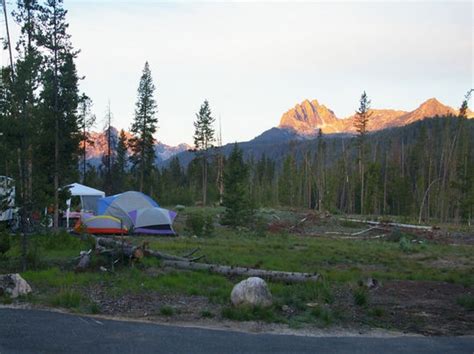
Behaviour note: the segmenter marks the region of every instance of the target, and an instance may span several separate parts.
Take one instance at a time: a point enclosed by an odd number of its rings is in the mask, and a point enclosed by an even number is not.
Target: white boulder
[[[19,275],[21,274],[12,274],[0,275],[0,295],[5,294],[12,298],[16,298],[19,296],[25,295],[32,292],[30,285]]]
[[[265,281],[258,277],[251,277],[235,285],[231,293],[231,301],[234,306],[239,306],[243,305],[252,306],[258,306],[267,307],[272,305],[272,296],[268,287]]]

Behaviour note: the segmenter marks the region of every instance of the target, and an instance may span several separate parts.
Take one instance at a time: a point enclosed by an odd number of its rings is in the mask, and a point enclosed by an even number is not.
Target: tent
[[[151,208],[144,208],[136,210],[129,212],[129,215],[134,225],[134,233],[145,234],[163,234],[174,235],[175,233],[172,227],[172,223],[175,217],[176,217],[176,213],[172,211],[162,208],[155,207]]]
[[[159,205],[150,197],[140,192],[131,191],[99,199],[97,207],[99,215],[108,215],[120,219],[125,226],[129,229],[134,226],[133,221],[129,214],[131,212],[135,210],[150,208],[159,208]]]
[[[100,198],[104,198],[105,194],[104,192],[78,183],[74,183],[69,185],[64,188],[68,188],[72,196],[79,196],[81,201],[81,209],[84,211],[90,211],[95,214],[97,211],[97,202]],[[69,217],[70,213],[71,199],[70,199],[66,201],[68,207],[66,213],[67,223],[67,227],[69,227]]]
[[[105,215],[88,217],[87,215],[83,215],[80,222],[77,223],[75,227],[75,231],[78,232],[84,231],[88,233],[95,234],[124,234],[128,233],[128,229],[122,224],[121,220],[111,216]]]

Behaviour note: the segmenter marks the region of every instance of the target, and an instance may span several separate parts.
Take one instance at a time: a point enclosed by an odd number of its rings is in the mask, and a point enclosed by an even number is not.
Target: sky
[[[221,1],[211,2],[181,1],[177,2],[131,1],[65,0],[73,45],[81,51],[77,60],[79,74],[85,76],[80,89],[93,99],[93,109],[98,119],[96,130],[102,129],[107,104],[110,100],[115,126],[129,130],[133,118],[139,80],[145,61],[149,62],[156,87],[159,127],[156,138],[166,144],[192,143],[194,117],[204,99],[209,100],[214,117],[221,122],[224,143],[249,140],[279,123],[282,114],[305,99],[316,99],[327,106],[341,119],[354,113],[361,93],[365,89],[371,99],[373,108],[388,108],[412,110],[428,98],[435,97],[445,104],[458,108],[464,95],[473,86],[473,2],[407,1],[286,2],[282,1],[252,2]],[[7,63],[7,54],[2,52],[2,65]],[[14,41],[18,30],[12,29]]]

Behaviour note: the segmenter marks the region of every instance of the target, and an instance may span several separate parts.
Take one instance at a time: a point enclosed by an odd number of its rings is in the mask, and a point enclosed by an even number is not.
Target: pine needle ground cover
[[[185,230],[185,219],[182,215],[176,226],[182,236],[153,238],[132,238],[132,242],[139,244],[147,240],[150,248],[181,256],[198,247],[200,255],[206,255],[202,262],[276,270],[320,273],[323,279],[317,283],[293,284],[269,283],[275,304],[269,308],[235,308],[230,305],[230,293],[234,284],[242,279],[195,271],[179,271],[162,267],[158,260],[146,258],[140,263],[132,265],[118,265],[112,270],[108,262],[93,264],[90,271],[77,274],[73,270],[78,252],[92,247],[90,238],[79,239],[63,234],[59,236],[40,235],[30,238],[31,266],[22,275],[33,287],[33,294],[19,301],[42,306],[63,308],[76,312],[120,316],[163,321],[213,322],[226,321],[260,321],[264,323],[280,323],[294,328],[316,326],[380,327],[429,334],[466,334],[472,332],[473,313],[472,308],[474,277],[474,248],[472,244],[454,245],[425,240],[421,243],[408,242],[408,246],[403,246],[402,238],[411,236],[403,234],[395,240],[369,239],[342,239],[320,233],[309,235],[284,230],[274,233],[249,228],[233,229],[221,226],[215,221],[211,235],[197,237]],[[0,266],[3,272],[19,270],[21,249],[19,240],[11,236],[9,250],[2,254]],[[326,222],[326,225],[313,225],[310,227],[330,230],[355,230],[366,226]],[[369,277],[378,280],[381,286],[373,290],[366,290],[362,284]],[[217,220],[222,210],[209,208],[199,212],[209,213]],[[284,211],[285,216],[300,220],[292,211]],[[11,299],[1,298],[4,303],[11,303]],[[106,267],[107,271],[100,271],[100,266]]]

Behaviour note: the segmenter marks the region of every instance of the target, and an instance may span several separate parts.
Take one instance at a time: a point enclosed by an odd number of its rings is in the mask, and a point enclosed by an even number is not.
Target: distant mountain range
[[[293,141],[299,141],[311,139],[317,136],[320,129],[325,136],[351,135],[355,133],[354,122],[355,114],[346,118],[338,118],[331,109],[315,100],[305,100],[282,115],[279,125],[264,132],[250,141],[238,143],[247,156],[252,155],[258,158],[264,153],[270,156],[277,154],[285,154],[288,150],[288,142]],[[458,110],[443,104],[434,98],[430,98],[413,111],[408,111],[389,109],[370,109],[370,117],[368,125],[368,130],[373,132],[407,125],[424,119],[438,116],[457,115]],[[156,165],[161,166],[166,165],[171,157],[176,156],[185,167],[194,157],[194,153],[187,151],[192,147],[184,143],[177,146],[170,146],[158,141],[155,146],[157,158]],[[91,139],[94,143],[87,151],[89,162],[95,165],[99,164],[107,146],[105,133],[92,132]],[[233,144],[229,144],[223,147],[224,154],[229,154]],[[111,135],[117,140],[118,132],[114,127]],[[468,118],[474,118],[474,112],[468,111]],[[125,132],[128,139],[132,136],[129,132]]]
[[[96,166],[100,165],[102,157],[107,150],[107,137],[105,132],[90,132],[90,139],[93,143],[87,146],[87,158],[89,163]],[[165,161],[178,154],[191,148],[188,144],[183,143],[176,146],[171,146],[158,141],[155,144],[156,161],[154,162],[158,165],[160,165]],[[114,146],[118,140],[119,132],[116,128],[112,127],[111,130],[111,135],[113,143]],[[132,137],[131,133],[126,131],[125,134],[128,140]]]
[[[279,126],[280,129],[289,129],[294,131],[300,135],[307,135],[312,136],[317,134],[320,128],[324,134],[339,133],[355,133],[354,123],[355,115],[342,119],[337,117],[334,112],[316,100],[311,101],[305,100],[282,115]],[[431,98],[421,104],[418,108],[409,112],[401,110],[385,109],[369,109],[370,118],[368,125],[368,130],[373,131],[402,126],[430,117],[450,115],[457,115],[458,111],[441,103],[435,98]],[[469,116],[473,117],[473,112],[469,111]]]

